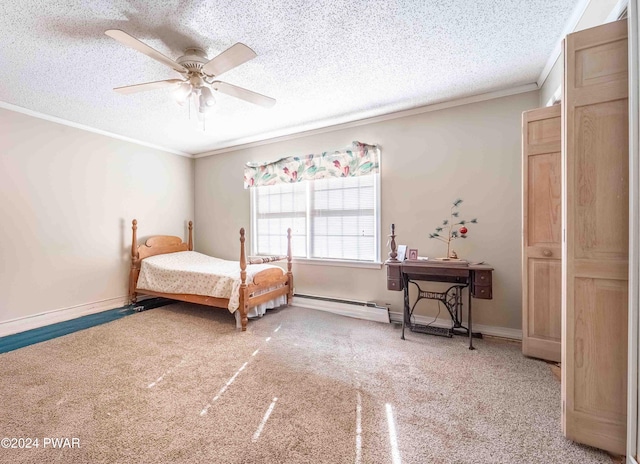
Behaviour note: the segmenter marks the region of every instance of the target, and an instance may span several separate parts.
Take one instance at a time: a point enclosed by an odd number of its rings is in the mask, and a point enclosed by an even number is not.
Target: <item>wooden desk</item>
[[[404,339],[404,330],[407,323],[412,330],[415,325],[411,324],[410,318],[417,302],[423,299],[434,299],[442,301],[448,309],[453,322],[452,333],[461,334],[455,330],[463,329],[469,336],[469,349],[473,350],[472,313],[472,297],[480,299],[492,299],[492,267],[487,265],[462,265],[443,262],[435,262],[407,260],[403,262],[387,261],[387,289],[397,291],[404,291],[404,301],[402,339]],[[430,292],[422,290],[418,285],[418,281],[454,283],[446,292]],[[462,326],[462,289],[468,287],[468,327]],[[412,307],[410,307],[409,296],[409,283],[415,284],[418,289],[418,296]]]

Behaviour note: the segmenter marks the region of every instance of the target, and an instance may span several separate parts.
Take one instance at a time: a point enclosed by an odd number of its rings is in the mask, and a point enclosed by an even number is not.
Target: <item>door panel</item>
[[[561,174],[560,151],[555,152],[528,156],[529,170],[529,177],[528,181],[529,189],[528,205],[529,217],[529,246],[546,245],[553,246],[560,245],[561,227]],[[560,128],[560,118],[553,118],[556,125]],[[560,146],[560,137],[558,133],[556,144]]]
[[[561,111],[559,106],[533,110],[523,113],[523,297],[523,351],[525,355],[558,362],[561,357],[561,179]]]
[[[625,367],[627,360],[626,344],[620,343],[619,339],[626,335],[627,287],[624,282],[617,280],[586,278],[575,278],[575,290],[576,316],[574,324],[575,376],[574,388],[575,400],[575,411],[592,415],[596,415],[600,418],[616,422],[624,420],[626,412],[626,379],[621,377],[610,378],[602,374],[611,370],[615,371]],[[597,323],[591,323],[594,315],[598,315]]]
[[[557,259],[529,259],[529,307],[537,309],[529,313],[529,319],[528,336],[543,340],[553,341],[559,344],[561,339],[561,261]]]
[[[575,258],[608,259],[627,259],[628,251],[628,227],[621,227],[620,218],[628,218],[628,102],[624,99],[577,108],[575,112],[576,173],[575,226],[577,235],[575,249]],[[624,143],[609,143],[608,140],[616,140]]]
[[[575,56],[576,70],[575,75],[576,79],[575,88],[581,88],[593,86],[598,87],[602,85],[609,85],[613,82],[627,81],[627,65],[626,38],[618,41],[607,42],[601,45],[589,46],[581,50],[577,50]]]
[[[566,239],[563,245],[562,334],[562,365],[563,431],[568,438],[618,454],[626,453],[628,258],[629,197],[628,188],[628,147],[627,28],[626,21],[619,21],[568,35],[565,44],[565,83],[563,101],[563,137],[564,143],[563,188],[563,226],[566,231]]]

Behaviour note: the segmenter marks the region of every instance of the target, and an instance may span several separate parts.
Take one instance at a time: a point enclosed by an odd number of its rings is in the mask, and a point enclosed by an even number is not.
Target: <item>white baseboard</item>
[[[128,296],[123,296],[75,306],[58,309],[33,315],[0,322],[0,337],[6,336],[49,325],[108,310],[122,307],[128,304]]]
[[[386,308],[368,306],[363,303],[362,305],[353,303],[344,303],[308,298],[294,296],[292,304],[295,306],[328,312],[340,315],[361,319],[379,322],[390,323],[388,311]]]
[[[495,326],[491,326],[474,323],[472,327],[473,332],[479,332],[485,335],[493,336],[517,340],[522,340],[522,330]],[[450,328],[452,324],[451,319],[438,318],[434,321],[433,317],[418,315],[414,315],[414,323],[425,325],[428,324],[438,327]],[[390,317],[393,322],[402,322],[402,312],[390,312]]]

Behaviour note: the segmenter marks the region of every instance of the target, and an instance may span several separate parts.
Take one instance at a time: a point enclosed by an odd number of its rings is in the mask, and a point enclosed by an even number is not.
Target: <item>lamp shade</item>
[[[188,82],[182,82],[178,87],[173,93],[175,99],[178,104],[184,104],[191,94],[193,90],[192,85]]]
[[[208,87],[204,86],[200,89],[200,106],[203,107],[210,107],[216,104],[215,99],[211,91]]]

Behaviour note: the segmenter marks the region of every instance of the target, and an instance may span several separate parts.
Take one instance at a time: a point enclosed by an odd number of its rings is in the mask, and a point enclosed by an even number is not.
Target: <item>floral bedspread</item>
[[[233,313],[239,308],[239,290],[241,283],[239,262],[225,260],[190,251],[185,251],[152,256],[141,261],[141,268],[137,284],[137,289],[166,293],[203,295],[229,299],[228,310]],[[266,264],[254,264],[247,267],[247,284],[252,283],[254,275],[263,270],[270,268],[282,269],[277,266]]]

